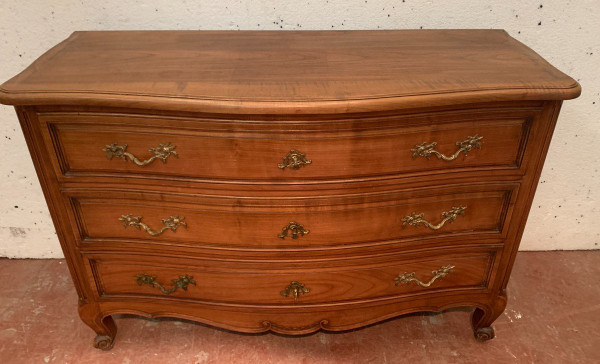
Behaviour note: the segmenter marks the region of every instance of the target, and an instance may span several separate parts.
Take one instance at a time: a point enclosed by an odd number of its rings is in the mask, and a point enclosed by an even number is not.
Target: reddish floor
[[[454,310],[439,314],[418,314],[406,316],[356,331],[335,334],[319,333],[303,337],[286,337],[272,334],[246,335],[233,333],[190,322],[173,319],[151,320],[129,316],[117,316],[116,320],[119,331],[113,351],[103,352],[91,347],[93,332],[79,320],[76,311],[77,298],[63,260],[0,260],[0,363],[256,363],[460,363],[464,362],[507,363],[599,363],[600,356],[600,251],[584,252],[527,252],[519,254],[509,287],[509,302],[506,310],[495,324],[497,338],[484,344],[474,341],[469,324],[469,310]]]

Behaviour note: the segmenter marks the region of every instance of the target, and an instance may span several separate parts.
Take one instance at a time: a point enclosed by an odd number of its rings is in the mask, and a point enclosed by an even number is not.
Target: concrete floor
[[[599,363],[600,356],[600,251],[581,252],[523,252],[519,254],[508,289],[509,299],[506,311],[495,323],[496,339],[483,344],[475,341],[469,326],[469,310],[454,310],[439,314],[413,314],[351,332],[331,334],[322,332],[302,337],[286,337],[272,334],[252,335],[237,334],[178,319],[151,320],[129,316],[116,316],[116,322],[119,330],[114,348],[108,352],[98,351],[91,346],[94,333],[78,319],[76,308],[77,298],[64,260],[0,260],[0,363],[281,363],[474,363]]]

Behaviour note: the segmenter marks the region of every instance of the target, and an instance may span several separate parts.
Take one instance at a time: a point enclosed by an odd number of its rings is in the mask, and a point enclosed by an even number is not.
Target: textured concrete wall
[[[490,1],[344,0],[221,0],[217,1],[189,0],[138,1],[130,0],[34,0],[22,1],[0,0],[0,80],[5,80],[23,69],[49,48],[77,30],[132,29],[353,29],[502,28],[532,48],[560,69],[578,80],[583,85],[583,94],[579,99],[565,103],[550,150],[523,240],[521,249],[528,250],[600,248],[600,165],[599,160],[600,116],[600,0],[557,1],[498,0]],[[0,256],[17,257],[61,257],[62,253],[15,114],[10,107],[2,106],[0,110],[0,245]]]

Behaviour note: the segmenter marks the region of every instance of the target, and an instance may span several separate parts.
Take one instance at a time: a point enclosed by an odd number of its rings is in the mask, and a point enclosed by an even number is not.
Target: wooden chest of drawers
[[[578,97],[580,86],[501,30],[474,31],[235,32],[77,32],[0,88],[0,102],[15,106],[78,293],[80,318],[97,333],[96,347],[110,349],[117,331],[111,315],[119,313],[186,318],[237,331],[306,334],[320,329],[336,331],[359,327],[410,312],[437,311],[456,306],[475,307],[471,321],[477,340],[493,338],[492,322],[505,310],[507,283],[562,100]]]

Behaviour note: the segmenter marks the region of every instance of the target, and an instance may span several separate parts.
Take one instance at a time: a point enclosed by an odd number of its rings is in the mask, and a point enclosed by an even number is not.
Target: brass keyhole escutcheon
[[[296,150],[292,150],[283,158],[283,162],[277,165],[281,169],[289,168],[296,170],[303,166],[311,164],[312,162],[311,160],[306,158],[305,154]]]
[[[292,281],[281,293],[282,297],[287,297],[291,296],[294,300],[295,301],[297,301],[300,295],[306,294],[310,292],[310,290],[309,289],[305,287],[305,285],[297,281]]]

